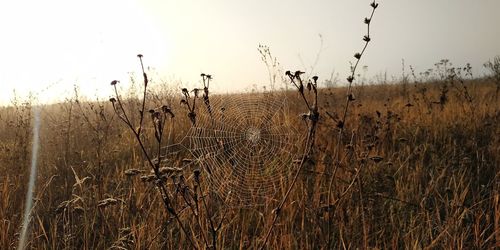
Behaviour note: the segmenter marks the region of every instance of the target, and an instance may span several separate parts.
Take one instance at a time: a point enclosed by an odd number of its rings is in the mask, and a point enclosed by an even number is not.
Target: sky
[[[341,84],[349,73],[349,62],[354,61],[353,54],[361,49],[366,28],[363,19],[371,13],[370,1],[360,0],[255,0],[251,1],[221,0],[200,1],[188,0],[84,0],[17,0],[19,1],[0,1],[0,105],[10,103],[15,96],[21,99],[31,94],[41,103],[60,101],[73,96],[75,84],[83,96],[107,99],[112,95],[111,80],[121,80],[125,89],[131,73],[139,75],[140,65],[136,55],[143,54],[145,65],[154,78],[152,84],[167,83],[167,87],[177,88],[184,87],[192,88],[200,85],[200,72],[213,74],[212,91],[225,93],[248,90],[254,85],[268,85],[268,73],[257,49],[259,44],[267,45],[285,70],[302,70],[326,80],[333,74],[338,74]],[[399,77],[402,71],[402,58],[418,72],[423,72],[445,57],[458,67],[471,62],[475,76],[485,75],[483,63],[500,54],[500,14],[500,0],[381,0],[370,27],[372,40],[361,62],[369,67],[364,73],[368,78],[383,74]]]

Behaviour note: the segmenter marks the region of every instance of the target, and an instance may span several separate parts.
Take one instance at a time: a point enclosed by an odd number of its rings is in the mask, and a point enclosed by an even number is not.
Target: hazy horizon
[[[354,60],[352,55],[360,50],[363,44],[361,39],[367,30],[362,20],[371,13],[370,1],[254,1],[246,2],[223,0],[209,1],[116,1],[81,1],[75,2],[50,0],[5,2],[0,4],[0,25],[3,35],[0,45],[2,57],[0,61],[0,104],[11,102],[14,88],[21,98],[31,91],[43,102],[73,96],[73,85],[78,84],[83,96],[106,98],[112,94],[109,82],[115,79],[126,82],[129,72],[137,73],[140,68],[136,55],[143,54],[145,65],[154,68],[154,77],[178,83],[191,88],[198,85],[201,72],[214,75],[213,91],[222,92],[250,89],[254,85],[268,84],[268,72],[257,50],[259,44],[267,45],[285,70],[304,70],[323,79],[329,78],[332,72],[338,73],[341,84],[349,72],[349,62]],[[485,74],[483,63],[500,54],[500,31],[497,27],[500,17],[496,12],[500,9],[500,1],[489,0],[479,1],[451,0],[434,1],[382,0],[373,20],[371,33],[372,41],[360,64],[369,66],[366,75],[368,79],[385,72],[389,76],[401,76],[401,60],[415,68],[416,72],[423,72],[442,59],[449,59],[456,67],[471,63],[475,77]],[[313,72],[309,71],[318,53],[319,58]]]

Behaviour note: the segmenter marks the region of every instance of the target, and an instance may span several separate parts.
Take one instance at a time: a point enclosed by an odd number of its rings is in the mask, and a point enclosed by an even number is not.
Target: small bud
[[[379,4],[374,1],[369,5],[375,9],[377,8]]]
[[[366,18],[364,20],[365,25],[366,24],[370,24],[371,20],[372,19]]]
[[[112,103],[115,103],[116,101],[117,100],[113,97],[112,97],[108,100]]]
[[[360,53],[356,53],[355,52],[354,57],[359,60],[361,58],[361,54]]]
[[[201,77],[205,77],[205,73],[201,73],[200,77],[201,75]]]
[[[368,36],[366,34],[363,38],[364,41],[366,42],[370,42],[371,40],[372,39]]]
[[[347,79],[348,82],[351,83],[353,82],[354,78],[353,76],[349,76]]]
[[[144,56],[142,54],[138,54],[137,56],[138,58],[142,58]]]
[[[117,80],[113,80],[110,84],[113,86],[117,84],[118,83],[120,82]]]

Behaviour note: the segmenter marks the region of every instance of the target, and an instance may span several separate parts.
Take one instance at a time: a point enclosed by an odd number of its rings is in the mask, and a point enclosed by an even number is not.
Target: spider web
[[[271,93],[253,93],[210,97],[210,109],[203,103],[199,104],[196,113],[196,125],[192,126],[181,143],[188,149],[204,171],[212,189],[223,199],[234,205],[235,204],[246,206],[264,204],[270,200],[275,200],[286,190],[289,181],[299,166],[294,162],[300,155],[303,138],[291,124],[297,124],[296,117],[289,116],[287,102],[285,96]]]

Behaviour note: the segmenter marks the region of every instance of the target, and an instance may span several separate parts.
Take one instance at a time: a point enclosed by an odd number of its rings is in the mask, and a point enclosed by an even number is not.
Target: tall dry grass
[[[495,98],[496,83],[486,79],[464,80],[472,101],[465,99],[462,88],[449,88],[444,106],[440,102],[443,81],[409,84],[406,89],[399,85],[376,85],[353,89],[353,100],[347,114],[340,143],[338,122],[344,109],[346,89],[319,89],[319,114],[315,145],[301,172],[278,221],[271,232],[267,245],[271,249],[358,248],[428,248],[481,249],[498,247],[500,240],[499,166],[500,144],[500,104]],[[28,247],[39,249],[94,249],[98,248],[155,249],[192,248],[186,238],[194,239],[198,248],[206,248],[203,237],[210,237],[208,220],[197,220],[181,207],[182,201],[177,203],[181,222],[189,231],[187,236],[181,232],[179,225],[163,208],[153,185],[139,178],[150,171],[133,136],[117,118],[108,102],[90,102],[75,97],[63,103],[42,107],[41,146],[36,192]],[[0,111],[0,165],[2,174],[0,178],[0,249],[10,249],[17,245],[28,173],[31,130],[30,103],[17,103]],[[207,199],[209,216],[215,221],[222,221],[216,242],[218,248],[256,248],[262,244],[275,204],[252,208],[236,208],[226,211],[216,202]],[[178,114],[174,142],[185,134],[190,122],[177,101],[172,101],[172,110]],[[288,95],[291,111],[297,115],[305,112],[297,94],[291,91]],[[131,98],[125,101],[127,108],[139,110],[141,101]],[[205,176],[201,173],[202,188],[206,189]],[[181,168],[182,160],[170,163]],[[334,165],[338,165],[337,173],[333,176]],[[153,101],[146,106],[159,106]],[[339,154],[339,159],[336,163],[333,156]]]

